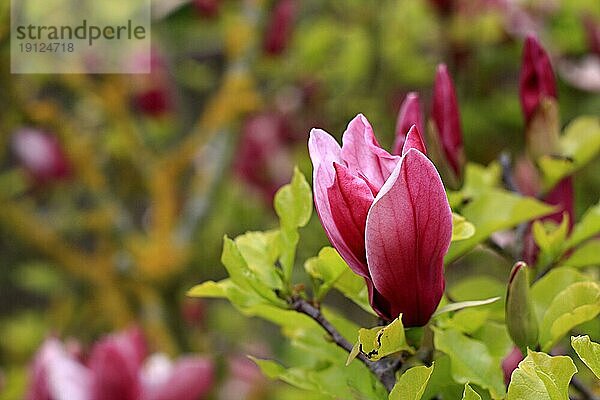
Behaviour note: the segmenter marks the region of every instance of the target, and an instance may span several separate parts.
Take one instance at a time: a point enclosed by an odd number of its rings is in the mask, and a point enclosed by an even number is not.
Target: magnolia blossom
[[[196,400],[211,390],[213,379],[213,367],[210,360],[199,357],[184,357],[173,362],[162,354],[155,354],[147,358],[146,345],[141,333],[138,329],[133,329],[105,337],[94,346],[88,359],[84,363],[69,352],[63,343],[53,338],[47,339],[38,352],[33,363],[28,391],[26,396],[28,400]]]
[[[24,128],[19,130],[14,134],[12,142],[12,148],[20,163],[30,176],[36,181],[41,183],[66,178],[71,174],[71,168],[63,149],[55,136],[49,134],[35,129]]]
[[[411,127],[415,125],[419,132],[424,132],[423,117],[421,113],[421,110],[418,93],[414,92],[410,92],[406,96],[400,108],[397,118],[395,140],[392,153],[396,155],[400,155],[406,139],[406,135]]]
[[[359,114],[349,124],[343,136],[341,148],[331,135],[321,129],[312,129],[309,141],[309,151],[313,166],[313,186],[316,209],[330,241],[354,272],[364,278],[369,291],[370,303],[376,313],[385,320],[392,320],[401,314],[405,326],[418,326],[426,324],[439,303],[444,290],[443,261],[451,240],[452,215],[440,176],[432,162],[428,158],[419,130],[414,125],[408,133],[400,156],[392,155],[380,147],[366,118]]]
[[[279,0],[275,5],[270,15],[264,38],[263,46],[265,53],[272,55],[279,55],[285,50],[290,41],[293,30],[293,25],[296,12],[296,0]]]

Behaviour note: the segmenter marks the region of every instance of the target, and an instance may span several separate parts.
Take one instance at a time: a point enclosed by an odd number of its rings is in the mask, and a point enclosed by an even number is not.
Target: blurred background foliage
[[[596,0],[421,0],[303,0],[155,0],[153,6],[151,75],[11,75],[9,59],[9,0],[2,0],[0,7],[0,90],[3,98],[0,119],[0,399],[19,399],[26,381],[28,362],[46,335],[77,339],[86,345],[103,334],[135,324],[143,328],[153,349],[174,354],[196,352],[213,356],[220,367],[218,383],[210,396],[216,399],[264,398],[285,399],[301,398],[295,390],[279,384],[265,385],[240,358],[244,354],[297,358],[279,343],[277,330],[257,320],[240,319],[226,302],[185,298],[186,291],[195,283],[225,276],[219,260],[223,235],[266,229],[277,224],[270,202],[277,188],[289,180],[296,163],[308,177],[312,173],[306,147],[310,127],[319,126],[340,137],[347,121],[360,112],[369,117],[383,146],[392,144],[397,111],[405,93],[418,90],[428,116],[436,64],[446,62],[457,85],[467,160],[486,164],[496,159],[504,148],[516,157],[524,150],[524,123],[518,99],[518,75],[523,36],[534,30],[550,53],[559,76],[559,103],[563,126],[578,114],[598,115],[600,108],[600,3]],[[449,291],[455,300],[503,295],[509,263],[482,248],[448,268]],[[575,175],[577,216],[597,201],[600,184],[599,161]],[[314,255],[327,241],[315,215],[303,233],[298,260]],[[366,322],[370,317],[357,309],[343,310]],[[455,279],[467,272],[477,276],[466,281]],[[42,172],[30,164],[42,158]],[[31,141],[22,139],[32,132],[41,135]]]

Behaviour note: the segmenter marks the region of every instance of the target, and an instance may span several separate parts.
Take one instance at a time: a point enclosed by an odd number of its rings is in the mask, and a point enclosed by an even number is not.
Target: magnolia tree
[[[251,357],[266,375],[305,390],[315,399],[539,399],[598,398],[600,370],[600,332],[600,284],[596,267],[600,264],[600,202],[574,221],[572,175],[600,152],[600,119],[596,116],[582,116],[568,123],[561,134],[554,74],[548,56],[535,37],[526,38],[520,84],[521,103],[526,122],[526,150],[513,160],[506,154],[486,167],[465,161],[458,105],[451,77],[443,64],[437,68],[430,118],[424,119],[417,93],[409,93],[400,109],[394,146],[391,154],[380,146],[366,117],[359,114],[348,125],[340,146],[332,135],[320,129],[312,129],[307,146],[313,166],[312,188],[297,168],[291,182],[276,193],[273,205],[281,223],[278,229],[224,238],[222,261],[230,277],[219,282],[207,281],[191,289],[189,296],[227,298],[242,314],[259,317],[279,325],[291,348],[301,352],[292,365]],[[445,287],[445,268],[483,246],[514,264],[503,287],[486,286],[485,279],[466,296],[470,301],[458,301]],[[301,228],[308,223],[314,206],[331,245],[303,263],[311,287],[297,282],[294,269]],[[330,291],[337,291],[373,316],[374,326],[361,327],[324,302]],[[461,279],[474,278],[466,270]]]

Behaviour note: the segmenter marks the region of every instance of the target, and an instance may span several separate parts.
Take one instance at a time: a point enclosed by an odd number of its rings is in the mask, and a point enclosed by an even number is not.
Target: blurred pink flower
[[[47,339],[38,352],[34,360],[26,400],[196,400],[211,391],[213,380],[213,366],[210,360],[200,357],[182,357],[172,363],[165,355],[155,354],[146,359],[146,345],[140,330],[134,328],[123,332],[107,336],[94,345],[88,360],[84,363],[68,352],[65,345],[55,338]]]
[[[263,42],[263,47],[265,52],[270,55],[280,55],[287,47],[291,38],[293,30],[293,25],[297,7],[296,0],[278,0],[272,10],[268,20]]]
[[[502,368],[504,376],[504,381],[507,386],[510,382],[511,376],[513,371],[517,368],[519,363],[524,359],[524,357],[520,349],[515,346],[510,353],[506,355],[502,362]]]
[[[379,146],[369,123],[360,113],[349,124],[342,138],[342,147],[325,131],[316,128],[310,132],[309,151],[313,166],[313,187],[316,209],[330,241],[354,272],[365,279],[369,292],[371,305],[380,317],[389,321],[401,315],[405,326],[420,326],[426,324],[439,303],[444,290],[443,259],[449,247],[452,228],[452,216],[441,179],[435,167],[427,157],[424,144],[416,126],[410,129],[400,156],[391,155]]]
[[[203,17],[210,18],[214,17],[218,14],[220,6],[220,0],[193,0],[193,5],[197,12]]]
[[[44,183],[66,178],[71,175],[71,167],[64,151],[56,137],[52,135],[36,129],[28,128],[24,128],[19,130],[14,134],[12,142],[12,148],[17,158],[22,166],[33,179],[39,183]]]

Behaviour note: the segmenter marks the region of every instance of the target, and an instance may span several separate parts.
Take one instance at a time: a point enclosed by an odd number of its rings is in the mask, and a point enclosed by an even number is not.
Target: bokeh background
[[[295,164],[310,177],[307,141],[310,128],[320,126],[340,138],[347,122],[359,112],[368,116],[382,145],[392,144],[397,112],[406,92],[418,91],[427,116],[436,64],[446,62],[457,86],[467,160],[485,164],[497,159],[503,150],[517,158],[524,148],[524,123],[518,98],[518,77],[524,35],[535,31],[550,54],[558,79],[560,114],[563,125],[579,114],[600,114],[600,3],[596,0],[390,0],[372,1],[350,0],[155,0],[153,6],[151,75],[14,75],[10,73],[9,0],[0,3],[0,400],[21,399],[27,384],[28,365],[43,340],[51,334],[86,348],[100,336],[132,326],[142,327],[151,349],[174,356],[190,352],[213,358],[218,372],[209,399],[294,399],[303,396],[294,389],[262,378],[246,354],[283,359],[302,356],[288,353],[276,328],[260,321],[242,317],[225,301],[192,299],[184,294],[196,283],[226,276],[219,262],[223,234],[234,236],[248,230],[265,230],[278,224],[270,203],[276,190],[290,179]],[[481,250],[447,271],[450,287],[454,275],[480,269],[478,284],[504,291],[507,263]],[[575,175],[576,216],[598,200],[600,162],[596,161]],[[314,255],[327,241],[316,216],[302,232],[298,261]],[[329,300],[365,325],[371,318],[334,297]],[[464,285],[455,289],[455,298],[470,290]]]

